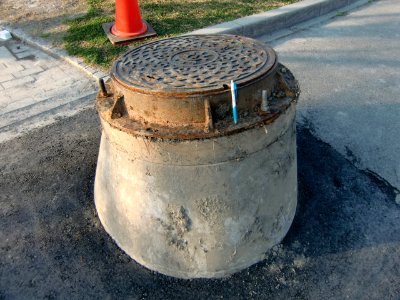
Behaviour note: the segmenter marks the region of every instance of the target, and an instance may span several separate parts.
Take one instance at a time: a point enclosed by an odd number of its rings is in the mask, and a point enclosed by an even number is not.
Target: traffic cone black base
[[[115,23],[114,22],[110,23],[106,23],[102,24],[103,29],[105,32],[108,38],[113,45],[120,45],[127,44],[133,41],[138,40],[139,40],[151,37],[156,36],[156,33],[149,23],[148,24],[146,21],[142,21],[146,23],[147,27],[147,31],[141,35],[128,37],[120,37],[113,34],[112,35],[111,29],[112,27]]]

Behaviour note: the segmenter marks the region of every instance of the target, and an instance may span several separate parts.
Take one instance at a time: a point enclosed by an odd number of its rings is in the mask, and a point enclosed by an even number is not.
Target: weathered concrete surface
[[[92,105],[97,89],[93,80],[66,63],[50,56],[42,51],[31,47],[15,39],[6,42],[0,41],[0,141],[11,139],[29,130],[49,124],[61,117],[69,116]]]
[[[102,119],[103,133],[99,151],[94,196],[99,217],[106,230],[123,250],[138,262],[151,269],[168,275],[182,278],[221,277],[241,270],[263,259],[267,250],[281,241],[289,229],[296,211],[297,199],[297,169],[295,123],[295,101],[271,124],[246,130],[236,134],[206,139],[181,141],[153,140],[119,131]]]
[[[323,25],[313,27],[273,43],[281,61],[291,69],[300,83],[302,91],[298,109],[299,120],[308,126],[316,136],[328,143],[362,169],[376,173],[398,189],[400,188],[400,51],[400,0],[385,0],[372,3],[343,17],[338,17]]]
[[[297,213],[289,233],[279,246],[266,253],[267,259],[244,271],[222,280],[178,280],[150,271],[136,263],[120,249],[104,230],[96,214],[93,199],[93,186],[100,135],[100,125],[95,110],[89,110],[70,119],[64,119],[52,125],[0,145],[0,299],[7,299],[245,299],[396,299],[400,298],[400,206],[395,203],[393,190],[369,175],[361,172],[328,145],[314,138],[307,129],[299,127],[297,132],[298,144],[299,198]]]

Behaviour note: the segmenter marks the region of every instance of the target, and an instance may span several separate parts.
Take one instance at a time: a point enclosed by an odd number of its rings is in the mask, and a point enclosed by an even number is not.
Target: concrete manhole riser
[[[263,259],[266,251],[281,241],[289,229],[294,217],[297,201],[297,172],[295,114],[298,87],[290,71],[275,61],[268,60],[276,57],[272,49],[258,44],[259,48],[266,47],[265,59],[269,64],[267,70],[256,69],[262,79],[254,78],[239,87],[239,99],[247,99],[239,108],[239,113],[246,121],[231,126],[225,115],[219,116],[213,112],[225,107],[230,91],[213,89],[211,94],[206,95],[202,86],[201,95],[192,95],[197,92],[195,88],[190,90],[190,95],[186,98],[175,90],[173,94],[168,94],[166,88],[152,99],[154,91],[138,90],[138,85],[131,91],[127,91],[129,85],[118,81],[119,74],[114,69],[108,95],[98,95],[97,106],[103,128],[95,180],[95,202],[99,217],[106,230],[126,253],[142,265],[167,275],[183,278],[209,278],[226,276],[241,270]],[[219,49],[208,53],[202,41],[199,55],[194,47],[168,56],[173,63],[192,67],[198,63],[203,66],[211,59],[218,61]],[[264,88],[268,89],[270,112],[260,111],[261,94]],[[138,107],[139,100],[152,106],[162,112],[151,114]],[[183,115],[173,111],[169,120],[163,123],[169,116],[168,109],[179,109],[180,101],[185,102],[182,107]],[[233,36],[223,36],[228,42]],[[191,57],[196,59],[195,64],[190,61]],[[246,42],[254,40],[239,38]],[[127,60],[124,56],[122,60],[126,65]],[[194,119],[193,124],[186,124]]]
[[[189,141],[178,143],[161,142],[154,145],[144,137],[133,137],[125,133],[110,130],[110,126],[104,123],[95,183],[95,198],[98,214],[104,227],[122,249],[139,263],[153,270],[172,276],[185,278],[198,277],[221,277],[243,269],[263,259],[265,251],[280,242],[286,234],[292,222],[295,213],[297,200],[297,170],[294,115],[294,106],[272,124],[246,131],[241,134],[201,141]],[[231,153],[231,146],[240,142],[250,144],[255,141],[249,152]],[[169,155],[175,147],[179,147],[180,155],[175,155],[169,163]],[[201,164],[194,165],[196,153],[199,157],[206,158]]]

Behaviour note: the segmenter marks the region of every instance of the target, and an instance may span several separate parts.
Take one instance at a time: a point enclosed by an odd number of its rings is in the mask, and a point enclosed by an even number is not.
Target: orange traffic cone
[[[151,27],[147,22],[143,21],[141,17],[139,5],[137,0],[116,0],[116,12],[115,23],[109,23],[103,24],[103,28],[105,31],[109,39],[113,44],[124,43],[129,41],[134,40],[145,38],[156,35],[155,31]]]

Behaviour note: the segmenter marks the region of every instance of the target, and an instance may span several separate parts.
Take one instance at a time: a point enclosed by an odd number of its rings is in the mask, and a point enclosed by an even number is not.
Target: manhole
[[[224,276],[240,270],[262,259],[265,252],[284,237],[293,219],[297,201],[297,173],[295,127],[295,104],[299,94],[297,82],[290,71],[278,62],[274,50],[262,43],[245,37],[226,35],[206,35],[202,36],[184,36],[156,41],[130,50],[114,62],[106,93],[99,93],[97,104],[103,129],[96,175],[95,192],[96,207],[104,227],[122,249],[141,264],[162,273],[183,278]],[[237,84],[238,123],[233,122],[231,80]]]

